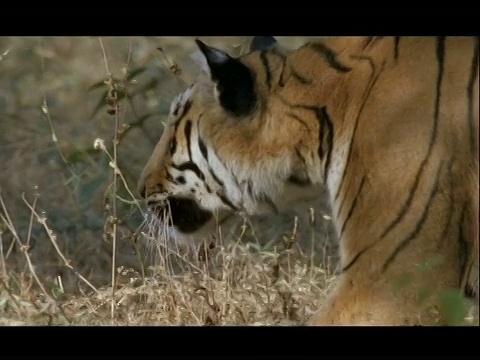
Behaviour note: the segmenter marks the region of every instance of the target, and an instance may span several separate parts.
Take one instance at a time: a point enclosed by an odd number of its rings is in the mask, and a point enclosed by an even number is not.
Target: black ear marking
[[[250,114],[253,110],[256,104],[257,99],[255,89],[253,75],[249,68],[240,61],[232,57],[225,52],[209,46],[197,39],[195,41],[201,51],[206,58],[212,80],[217,84],[217,88],[221,105],[228,111],[237,116],[244,116]]]
[[[278,43],[274,37],[270,36],[254,36],[252,40],[250,46],[250,52],[258,50],[268,50],[274,48],[278,46]]]

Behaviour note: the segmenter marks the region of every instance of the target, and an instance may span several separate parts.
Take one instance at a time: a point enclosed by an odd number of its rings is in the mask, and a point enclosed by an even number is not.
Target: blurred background
[[[115,79],[120,108],[120,141],[118,145],[118,165],[130,189],[137,198],[136,181],[161,134],[171,100],[194,80],[198,70],[190,56],[195,49],[194,37],[125,37],[101,38],[109,69],[98,37],[0,37],[0,189],[5,208],[0,210],[0,214],[8,213],[20,238],[24,240],[30,237],[30,253],[36,272],[44,278],[53,280],[61,274],[66,290],[77,291],[76,279],[71,272],[66,270],[41,225],[34,219],[22,196],[46,217],[48,226],[56,235],[61,250],[76,269],[96,286],[108,285],[111,279],[112,244],[108,235],[111,197],[115,195],[112,189],[112,169],[107,155],[93,146],[95,139],[103,139],[108,151],[113,155],[114,119],[105,100],[108,88],[105,82],[109,70]],[[324,197],[312,205],[316,219],[311,225],[309,204],[279,215],[250,218],[244,241],[254,242],[265,248],[272,248],[292,234],[295,216],[298,216],[297,239],[306,252],[314,250],[315,260],[320,265],[334,267],[338,260],[329,210]],[[148,262],[152,259],[138,231],[144,218],[119,180],[117,195],[117,216],[120,222],[117,245],[117,265],[138,269],[141,261]],[[9,272],[19,273],[28,272],[25,258],[7,226],[0,219],[0,236],[3,256]],[[247,51],[251,37],[199,37],[202,41],[237,55]],[[296,48],[308,41],[307,37],[276,37],[282,46]],[[243,219],[233,219],[228,234],[235,234]]]

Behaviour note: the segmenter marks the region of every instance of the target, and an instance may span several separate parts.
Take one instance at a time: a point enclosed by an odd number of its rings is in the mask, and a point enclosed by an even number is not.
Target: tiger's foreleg
[[[343,274],[326,303],[322,304],[317,312],[310,320],[308,325],[318,326],[341,325],[348,326],[357,325],[361,326],[390,325],[433,325],[437,323],[438,315],[432,307],[424,307],[420,310],[417,306],[417,301],[414,292],[399,291],[395,293],[385,280],[362,281],[357,274]]]

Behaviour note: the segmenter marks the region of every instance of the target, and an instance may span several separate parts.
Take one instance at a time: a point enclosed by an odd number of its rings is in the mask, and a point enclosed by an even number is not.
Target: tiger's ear
[[[250,52],[258,50],[267,50],[275,48],[278,46],[278,43],[274,37],[270,36],[254,36],[252,40],[250,46]]]
[[[225,52],[209,46],[199,40],[195,40],[201,52],[205,58],[208,72],[213,82],[215,83],[219,101],[223,108],[237,116],[244,116],[250,114],[253,110],[256,104],[257,98],[255,90],[254,79],[250,69],[238,60],[230,56]]]

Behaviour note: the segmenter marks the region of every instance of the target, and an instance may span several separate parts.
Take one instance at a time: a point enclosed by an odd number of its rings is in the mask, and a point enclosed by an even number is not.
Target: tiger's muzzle
[[[200,208],[194,200],[180,197],[169,197],[162,201],[157,201],[153,200],[147,201],[150,210],[156,214],[159,220],[171,226],[173,226],[180,232],[186,234],[191,234],[201,229],[213,216],[212,212]]]

